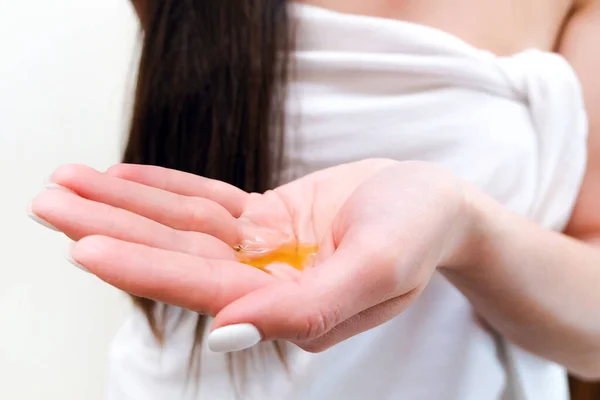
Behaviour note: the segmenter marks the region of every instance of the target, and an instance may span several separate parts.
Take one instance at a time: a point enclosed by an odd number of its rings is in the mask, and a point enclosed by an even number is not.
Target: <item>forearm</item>
[[[471,203],[473,233],[465,249],[471,255],[469,263],[459,268],[445,269],[444,273],[470,300],[479,314],[507,339],[528,350],[566,366],[574,373],[590,378],[600,377],[600,249],[560,234],[544,229],[525,219],[514,214],[485,196],[476,194]]]

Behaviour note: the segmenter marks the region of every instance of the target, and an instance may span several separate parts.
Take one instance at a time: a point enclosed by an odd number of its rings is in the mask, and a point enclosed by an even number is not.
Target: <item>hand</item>
[[[32,212],[78,242],[71,251],[76,262],[107,282],[128,292],[216,316],[209,344],[217,350],[239,349],[254,344],[257,338],[288,340],[309,351],[321,351],[354,335],[382,324],[404,310],[423,290],[437,266],[455,267],[466,261],[462,248],[470,234],[470,219],[464,196],[462,182],[434,165],[415,162],[400,163],[387,160],[367,160],[318,172],[263,194],[248,194],[223,183],[158,167],[119,165],[103,174],[84,167],[72,166],[62,167],[53,174],[52,181],[73,191],[57,190],[43,192],[32,204]],[[238,244],[271,248],[291,239],[306,243],[319,242],[320,248],[315,264],[301,273],[268,274],[237,262],[232,247]],[[246,335],[230,336],[237,331]]]

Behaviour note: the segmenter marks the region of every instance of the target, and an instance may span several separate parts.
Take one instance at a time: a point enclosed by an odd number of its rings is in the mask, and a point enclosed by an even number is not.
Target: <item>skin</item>
[[[438,269],[469,299],[478,313],[501,335],[535,353],[565,366],[583,378],[600,378],[600,321],[598,317],[600,270],[600,215],[594,205],[600,194],[600,83],[595,71],[600,70],[600,56],[593,52],[600,25],[600,6],[595,1],[564,5],[556,0],[556,9],[564,10],[563,15],[522,42],[539,39],[540,47],[554,46],[567,57],[582,79],[590,119],[589,166],[570,222],[564,233],[551,232],[513,213],[457,177],[428,163],[367,160],[318,172],[263,194],[248,194],[223,183],[157,167],[118,165],[102,173],[77,164],[60,167],[50,178],[57,185],[33,199],[31,211],[76,241],[71,253],[75,261],[106,282],[128,292],[216,316],[211,329],[239,323],[250,323],[259,328],[264,340],[285,339],[315,353],[391,319],[411,304]],[[293,237],[301,241],[320,241],[321,247],[315,266],[302,273],[283,270],[271,275],[236,262],[231,245],[259,237],[272,247]],[[385,1],[375,1],[373,9],[353,11],[377,15]],[[511,39],[501,45],[490,40],[487,47],[510,48]],[[345,2],[356,7],[367,2]]]
[[[579,3],[572,0],[438,0],[303,0],[302,2],[348,13],[398,19],[431,26],[453,34],[477,47],[488,49],[500,55],[509,55],[532,47],[544,50],[554,50],[564,22],[574,8],[579,7]]]

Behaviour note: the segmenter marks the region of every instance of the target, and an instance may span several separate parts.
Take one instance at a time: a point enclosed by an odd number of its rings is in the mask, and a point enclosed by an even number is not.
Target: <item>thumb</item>
[[[326,311],[321,311],[323,307],[303,289],[302,279],[284,281],[250,294],[236,301],[225,308],[216,316],[212,326],[212,331],[208,339],[209,348],[213,351],[220,352],[227,352],[243,350],[252,346],[263,340],[274,340],[278,339],[290,341],[318,337],[329,329],[329,325],[326,321]]]
[[[360,246],[353,245],[356,240],[345,240],[332,255],[321,264],[305,271],[295,279],[280,281],[250,293],[226,306],[215,318],[208,341],[211,350],[219,352],[239,351],[250,347],[263,340],[284,340],[292,342],[307,342],[321,337],[342,322],[368,308],[397,296],[399,288],[393,269],[388,265],[384,265],[372,257],[368,240],[363,237]]]

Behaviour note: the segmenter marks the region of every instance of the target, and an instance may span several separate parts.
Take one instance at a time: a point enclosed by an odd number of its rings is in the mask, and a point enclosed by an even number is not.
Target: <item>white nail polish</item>
[[[54,183],[48,183],[44,185],[47,190],[57,190],[75,194],[75,192],[61,185]]]
[[[208,338],[208,346],[211,351],[222,353],[238,351],[252,347],[261,341],[261,335],[257,328],[251,324],[246,323],[244,324],[238,324],[227,326],[217,329],[210,334]]]
[[[65,257],[71,264],[85,272],[90,273],[90,271],[86,268],[76,261],[74,259],[71,254],[71,250],[74,244],[75,243],[70,243],[68,247],[68,249],[65,255]]]
[[[60,230],[51,224],[41,218],[33,213],[32,211],[31,204],[29,204],[27,210],[27,215],[33,220],[45,227],[55,231],[60,232]]]

